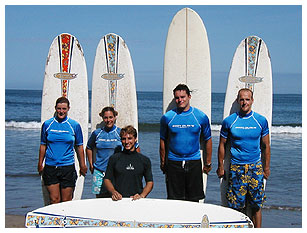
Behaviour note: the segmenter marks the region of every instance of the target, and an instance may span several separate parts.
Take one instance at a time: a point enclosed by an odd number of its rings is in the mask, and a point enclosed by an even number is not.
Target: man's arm
[[[122,195],[117,191],[116,190],[113,185],[110,179],[105,178],[104,180],[104,184],[107,190],[111,193],[112,197],[112,200],[117,201],[117,200],[121,200],[122,199]]]
[[[141,194],[136,194],[133,196],[130,197],[134,199],[132,200],[138,200],[136,199],[144,198],[150,193],[153,188],[153,181],[149,181],[145,183],[147,184],[146,185],[143,190]]]
[[[267,135],[261,138],[261,154],[263,166],[264,174],[264,178],[267,179],[270,175],[270,141],[269,134],[267,134]]]
[[[219,178],[222,178],[224,175],[225,174],[224,169],[224,162],[225,152],[225,148],[227,140],[227,139],[221,136],[220,137],[220,138],[218,150],[218,167],[217,171],[216,171]]]
[[[160,156],[160,168],[163,173],[165,173],[165,163],[166,151],[166,147],[165,140],[164,140],[160,138],[160,150],[159,148]]]

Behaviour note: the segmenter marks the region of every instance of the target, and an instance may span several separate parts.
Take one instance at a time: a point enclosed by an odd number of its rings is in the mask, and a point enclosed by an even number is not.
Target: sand
[[[6,213],[5,218],[5,228],[25,228],[25,216],[17,215],[7,215]]]

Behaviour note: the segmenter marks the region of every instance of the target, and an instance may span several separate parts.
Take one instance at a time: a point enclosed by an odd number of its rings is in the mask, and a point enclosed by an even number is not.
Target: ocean
[[[296,94],[273,94],[273,113],[271,139],[271,175],[268,179],[266,189],[267,201],[263,209],[263,227],[276,228],[302,228],[302,95]],[[40,139],[41,91],[35,90],[5,90],[5,214],[24,215],[28,212],[43,206],[41,183],[37,170],[38,151]],[[138,104],[139,132],[138,139],[142,153],[151,159],[154,179],[154,190],[149,194],[148,198],[166,198],[166,193],[164,177],[159,167],[159,121],[162,114],[162,92],[137,92]],[[219,132],[222,120],[225,93],[212,93],[212,109],[211,122],[213,146],[213,168],[208,178],[208,182],[206,198],[206,203],[220,205],[219,181],[215,173],[217,166],[217,150],[219,139]],[[89,170],[85,180],[82,199],[95,198],[91,191],[91,175]]]

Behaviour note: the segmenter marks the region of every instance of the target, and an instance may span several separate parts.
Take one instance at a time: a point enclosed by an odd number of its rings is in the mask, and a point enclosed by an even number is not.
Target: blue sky
[[[302,5],[180,5],[92,5],[70,5],[66,6],[58,5],[47,6],[39,5],[11,5],[8,1],[5,6],[5,89],[42,89],[45,64],[50,44],[57,35],[64,32],[70,33],[77,37],[83,48],[87,65],[89,88],[91,88],[92,72],[96,48],[101,38],[106,34],[112,32],[121,36],[127,43],[131,54],[134,67],[137,91],[162,91],[163,75],[163,62],[165,42],[169,25],[175,13],[184,7],[190,7],[198,13],[204,22],[207,30],[210,46],[212,74],[212,92],[225,92],[228,74],[235,50],[241,40],[250,35],[257,35],[265,41],[269,49],[272,62],[274,93],[302,93]]]

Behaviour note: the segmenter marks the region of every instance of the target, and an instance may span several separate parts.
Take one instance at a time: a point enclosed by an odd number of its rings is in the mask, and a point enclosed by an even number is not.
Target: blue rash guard
[[[234,113],[223,120],[220,135],[225,138],[229,138],[231,145],[231,163],[240,165],[245,164],[251,164],[256,163],[261,160],[261,153],[260,142],[261,138],[269,134],[268,122],[265,117],[255,112],[251,111],[249,114],[242,116],[238,113]]]
[[[114,125],[112,129],[108,131],[104,128],[100,128],[95,130],[91,135],[89,139],[87,144],[87,148],[91,150],[94,150],[94,148],[97,148],[96,156],[96,160],[94,164],[93,164],[95,168],[101,171],[106,171],[107,166],[108,162],[110,156],[114,154],[114,150],[116,147],[120,147],[120,149],[122,145],[120,137],[120,128],[119,128]]]
[[[169,111],[164,115],[162,117],[160,123],[160,138],[165,141],[169,140],[168,149],[168,160],[179,161],[198,160],[201,158],[200,147],[200,136],[202,136],[205,141],[209,140],[211,137],[211,130],[210,126],[209,119],[205,113],[194,107],[190,107],[189,111],[183,112],[179,112],[175,109]]]
[[[74,164],[74,146],[78,146],[83,145],[83,137],[81,127],[79,123],[67,117],[63,121],[59,122],[55,116],[43,123],[41,131],[41,144],[46,145],[45,164],[51,166],[66,166]]]

